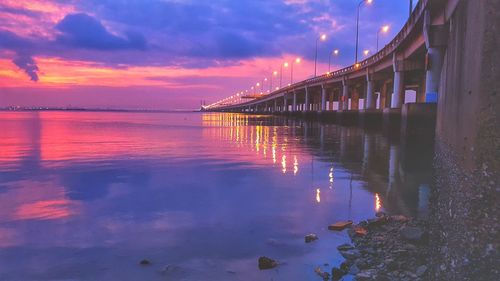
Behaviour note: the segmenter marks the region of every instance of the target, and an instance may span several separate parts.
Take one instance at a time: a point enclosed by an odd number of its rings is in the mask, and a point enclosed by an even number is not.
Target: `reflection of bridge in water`
[[[353,180],[374,194],[374,204],[376,209],[382,207],[389,212],[411,215],[425,216],[428,201],[429,185],[432,180],[432,147],[419,145],[400,141],[398,137],[391,137],[378,130],[368,131],[358,127],[348,127],[281,117],[234,114],[207,113],[203,115],[203,125],[212,128],[204,132],[204,137],[219,140],[229,141],[242,150],[252,151],[260,157],[256,161],[272,162],[283,174],[300,174],[305,166],[313,167],[311,176],[315,186],[335,188],[335,181],[339,176],[350,177],[351,185]],[[326,164],[330,169],[313,169]],[[320,200],[320,192],[314,195]]]

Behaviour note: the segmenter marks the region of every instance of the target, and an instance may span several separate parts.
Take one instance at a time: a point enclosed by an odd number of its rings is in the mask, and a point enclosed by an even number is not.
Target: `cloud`
[[[16,51],[17,50],[24,50],[31,47],[32,45],[31,41],[22,37],[19,36],[12,32],[4,30],[0,30],[0,49],[7,49]]]
[[[111,33],[96,19],[84,13],[80,13],[76,14],[71,14],[67,15],[56,25],[56,29],[62,33],[57,38],[58,42],[75,47],[87,49],[102,50],[137,49],[143,51],[146,47],[146,41],[142,34],[135,32],[128,32],[125,38],[117,36]]]
[[[4,31],[0,30],[0,49],[4,49],[12,51],[15,53],[14,57],[12,61],[15,65],[21,69],[29,76],[31,80],[35,82],[39,80],[38,74],[39,68],[34,60],[31,55],[31,50],[34,44],[29,40],[19,36],[9,31]]]
[[[21,69],[29,76],[31,80],[35,82],[39,80],[38,73],[39,69],[34,60],[31,56],[24,54],[19,54],[19,52],[13,60],[13,63]]]

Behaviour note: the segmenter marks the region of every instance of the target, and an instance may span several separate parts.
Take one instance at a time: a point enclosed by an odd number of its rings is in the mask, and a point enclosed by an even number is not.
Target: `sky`
[[[339,55],[332,58],[332,70],[350,65],[354,60],[357,0],[95,0],[0,0],[0,106],[34,106],[139,109],[199,109],[201,99],[209,103],[250,88],[265,77],[269,78],[274,70],[279,71],[282,63],[300,57],[302,61],[294,66],[294,82],[313,76],[316,38],[325,33],[328,39],[318,42],[318,73],[328,72],[329,54],[334,49],[339,49]],[[390,25],[389,33],[380,35],[379,43],[381,47],[390,41],[403,26],[408,16],[409,0],[374,0],[372,4],[360,7],[359,57],[364,49],[376,52],[376,34],[382,25]],[[291,81],[288,67],[281,76],[283,86]],[[278,85],[279,75],[273,80],[273,87]],[[265,90],[270,86],[269,81],[264,84]]]

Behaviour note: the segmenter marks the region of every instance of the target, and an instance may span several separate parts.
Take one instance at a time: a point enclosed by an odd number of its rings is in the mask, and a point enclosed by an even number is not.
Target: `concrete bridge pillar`
[[[321,88],[321,107],[320,111],[326,111],[326,91],[327,93],[326,85],[323,84]]]
[[[278,109],[277,103],[277,99],[274,99],[274,105],[273,112],[276,112]]]
[[[366,90],[365,109],[375,109],[376,105],[376,101],[374,91],[374,82],[368,73],[366,76],[367,82],[366,86]]]
[[[444,54],[444,49],[440,48],[429,48],[427,52],[427,58],[428,64],[426,72],[426,78],[425,103],[437,103],[438,97],[438,92],[440,81],[441,71],[443,62]]]
[[[295,92],[293,92],[293,97],[292,108],[292,112],[298,111],[297,110],[297,93]]]
[[[404,95],[404,73],[401,71],[395,71],[394,74],[393,89],[393,93],[391,99],[391,108],[401,108],[402,104],[402,98]]]
[[[448,27],[444,24],[431,26],[429,10],[424,13],[424,24],[423,31],[427,50],[426,69],[426,78],[425,103],[437,103],[438,97],[438,91],[440,82],[442,65],[443,65],[444,56],[448,35]]]
[[[309,91],[307,86],[305,89],[305,98],[304,111],[309,111],[309,101],[310,97],[309,96]]]
[[[284,112],[288,111],[288,103],[287,96],[288,95],[284,94],[283,99],[284,99],[283,104],[282,112]]]
[[[348,86],[347,79],[343,79],[342,84],[342,96],[339,103],[339,109],[343,110],[347,110],[348,108],[348,99],[349,99],[348,95],[349,91]]]

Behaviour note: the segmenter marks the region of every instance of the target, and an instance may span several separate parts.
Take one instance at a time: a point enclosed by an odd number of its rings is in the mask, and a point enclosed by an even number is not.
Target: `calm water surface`
[[[265,116],[252,116],[227,114],[171,113],[41,112],[0,112],[0,280],[320,280],[313,271],[317,265],[327,269],[342,262],[335,247],[350,240],[345,233],[327,231],[328,224],[347,219],[357,221],[373,217],[378,210],[425,217],[431,172],[432,153],[426,145],[412,145],[387,136],[381,131],[368,132],[356,127],[346,127]],[[257,270],[257,260],[263,254],[283,262],[277,269],[262,271]],[[312,244],[304,244],[304,234],[315,233],[321,238]],[[146,258],[152,261],[151,266],[139,266],[139,261]]]

